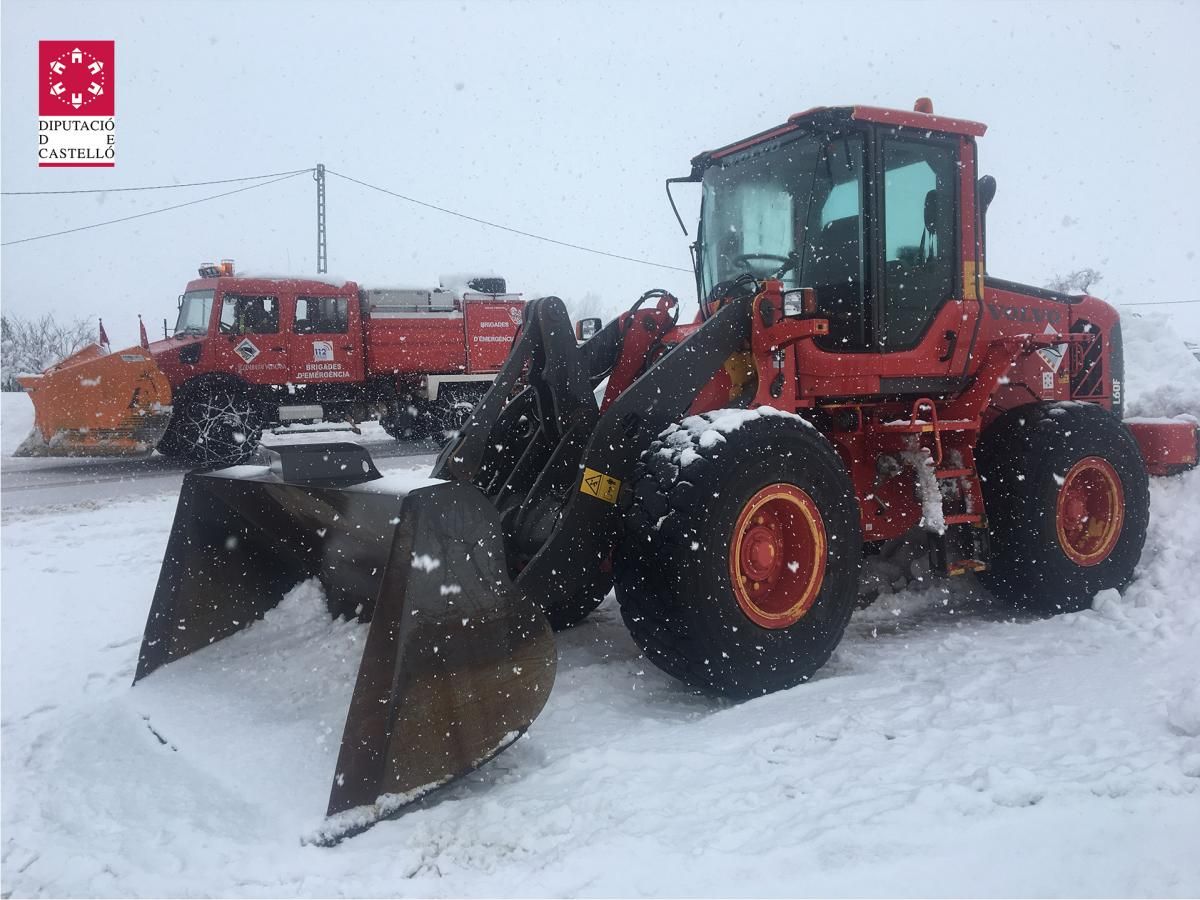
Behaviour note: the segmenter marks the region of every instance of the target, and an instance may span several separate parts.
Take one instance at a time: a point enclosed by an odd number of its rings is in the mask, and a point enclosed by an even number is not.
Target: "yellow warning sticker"
[[[581,492],[595,497],[611,504],[615,504],[621,485],[620,480],[593,469],[585,467],[580,487]]]

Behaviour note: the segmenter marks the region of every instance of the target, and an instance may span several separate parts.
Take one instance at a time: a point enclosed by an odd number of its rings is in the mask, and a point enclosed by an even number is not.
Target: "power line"
[[[691,273],[692,270],[597,249],[552,238],[507,226],[443,207],[389,190],[342,174],[327,168],[327,173],[359,185],[420,206],[503,231],[569,248],[630,262],[675,271]]]
[[[1190,300],[1157,301],[1127,302],[1114,301],[1117,306],[1139,306],[1162,305],[1170,305],[1191,304],[1200,303],[1200,299],[1192,299]]]
[[[290,179],[313,170],[303,169],[271,180],[170,206],[147,211],[119,218],[63,230],[0,243],[0,246],[9,246],[73,233],[128,221],[178,209],[233,195]]]
[[[127,192],[193,187],[242,182],[294,175],[312,171],[311,167],[287,172],[281,172],[235,178],[185,183],[109,188],[70,190],[36,191],[6,191],[0,192],[1,196],[65,195],[72,194],[89,194]]]

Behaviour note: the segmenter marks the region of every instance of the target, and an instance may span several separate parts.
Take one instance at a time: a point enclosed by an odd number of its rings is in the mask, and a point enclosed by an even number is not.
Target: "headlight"
[[[815,290],[811,288],[800,288],[783,292],[783,314],[787,317],[792,317],[816,313],[816,303]]]

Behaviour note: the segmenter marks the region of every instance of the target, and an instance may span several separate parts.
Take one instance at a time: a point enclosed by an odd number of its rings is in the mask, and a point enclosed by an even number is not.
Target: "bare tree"
[[[1102,280],[1102,276],[1098,269],[1086,267],[1068,273],[1064,275],[1057,275],[1052,278],[1047,286],[1053,290],[1065,293],[1087,293],[1091,286]]]
[[[607,319],[612,317],[612,311],[605,308],[605,303],[599,295],[590,291],[577,298],[563,298],[573,319],[577,320],[586,317],[599,317]]]
[[[0,391],[20,391],[15,377],[20,374],[38,373],[97,339],[95,327],[89,320],[82,319],[60,322],[50,312],[36,319],[17,316],[0,316]]]

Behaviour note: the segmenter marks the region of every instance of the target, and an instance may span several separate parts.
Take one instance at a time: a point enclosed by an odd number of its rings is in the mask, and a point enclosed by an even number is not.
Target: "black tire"
[[[616,589],[624,620],[637,643],[653,663],[688,684],[740,699],[790,687],[809,679],[831,656],[855,608],[862,547],[858,506],[846,468],[828,440],[795,415],[759,415],[713,439],[713,432],[673,425],[643,454],[635,473],[633,504],[626,517],[627,534],[616,560]],[[764,627],[752,620],[736,596],[730,571],[734,531],[746,505],[764,489],[777,484],[808,496],[825,531],[824,577],[812,576],[808,610],[787,627]],[[689,425],[704,420],[711,428],[724,413],[720,411],[689,420]]]
[[[566,600],[561,600],[543,608],[552,628],[556,632],[564,631],[581,623],[600,605],[611,587],[611,582],[607,581],[600,586],[585,589],[576,595]]]
[[[475,407],[486,391],[486,387],[471,386],[444,389],[436,402],[430,409],[432,435],[446,442],[453,439],[466,423]]]
[[[263,419],[261,411],[248,391],[222,385],[203,386],[177,399],[168,429],[157,449],[165,455],[180,458],[202,466],[232,465],[243,461],[253,455],[261,438]]]
[[[1138,447],[1128,429],[1112,414],[1092,403],[1034,404],[1005,412],[985,432],[977,450],[977,464],[981,477],[991,545],[988,571],[980,574],[980,581],[1001,599],[1017,606],[1047,613],[1075,611],[1089,607],[1097,591],[1109,588],[1123,589],[1132,578],[1145,541],[1149,517],[1149,480]],[[1117,500],[1122,515],[1090,515],[1084,520],[1090,536],[1075,539],[1083,547],[1072,545],[1068,499],[1089,474],[1100,486],[1108,483],[1109,471],[1119,480],[1120,492],[1100,492]]]
[[[401,442],[424,440],[432,434],[433,424],[427,402],[414,397],[408,397],[393,402],[391,409],[381,420],[381,427],[394,439]]]

